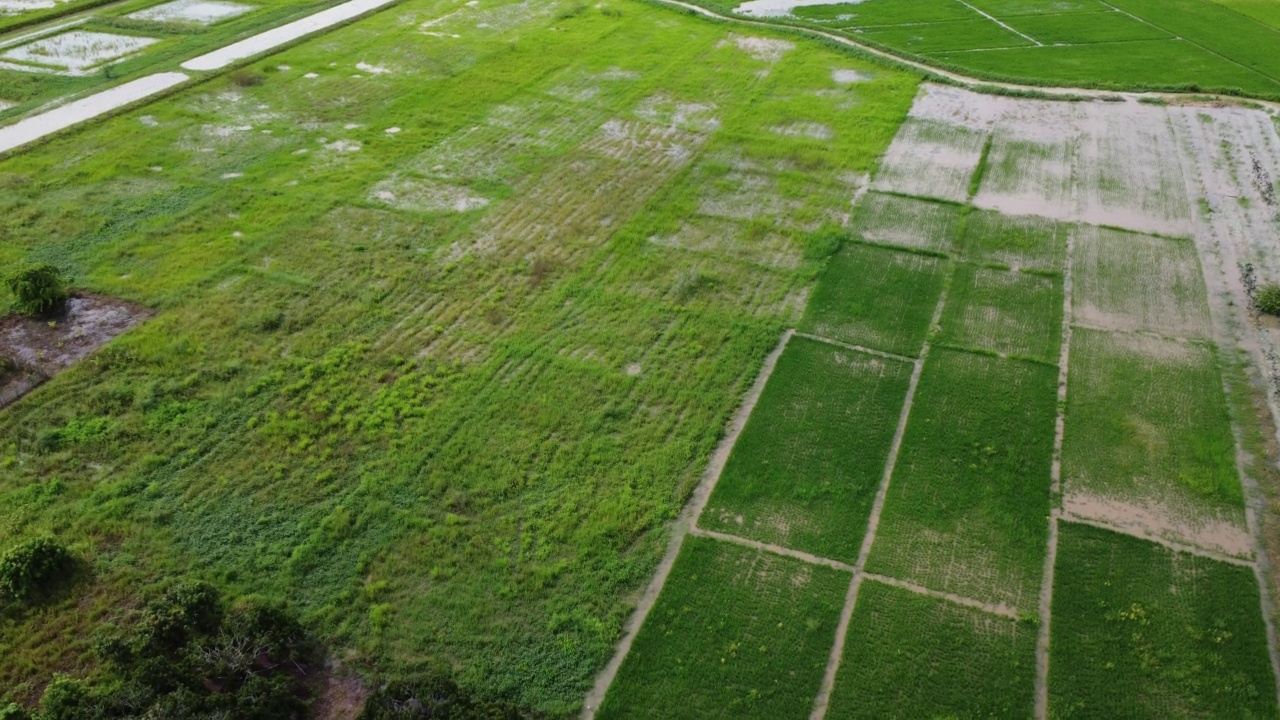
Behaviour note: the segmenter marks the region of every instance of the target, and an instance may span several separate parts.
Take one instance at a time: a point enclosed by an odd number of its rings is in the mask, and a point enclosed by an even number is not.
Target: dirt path
[[[854,567],[854,571],[837,627],[835,641],[824,672],[824,676],[810,715],[810,720],[821,720],[825,717],[843,653],[844,646],[864,574],[864,569],[872,547],[886,498],[891,477],[895,468],[921,374],[930,349],[930,342],[926,339],[914,367],[878,490],[874,500],[865,535]],[[931,332],[939,323],[948,293],[945,288],[939,298],[929,326]]]
[[[350,0],[350,1],[276,28],[267,31],[184,62],[180,67],[194,71],[208,71],[222,69],[235,62],[257,56],[306,36],[334,26],[390,4],[397,0]]]
[[[854,567],[846,563],[778,545],[754,540],[726,533],[700,528],[695,526],[689,530],[689,534],[700,537],[705,537],[787,557],[797,559],[810,564],[820,565],[848,572],[853,572]]]
[[[594,718],[600,704],[630,649],[639,630],[656,601],[671,571],[685,538],[695,526],[751,413],[758,402],[765,386],[794,331],[788,329],[773,351],[767,356],[755,381],[746,394],[738,410],[733,416],[702,477],[673,528],[667,549],[652,579],[624,628],[623,636],[609,662],[597,677],[593,687],[585,699],[581,717],[585,720]]]
[[[853,351],[908,363],[914,363],[917,359],[847,343],[816,335],[796,331],[796,336]]]
[[[914,593],[948,601],[959,605],[972,608],[1016,620],[1018,617],[1016,609],[1002,603],[998,604],[988,603],[951,593],[936,591],[917,584],[891,577],[870,573],[863,573],[863,580],[869,580],[901,589]]]
[[[0,128],[0,154],[71,127],[157,95],[190,79],[185,73],[168,72],[145,76],[101,92],[36,115],[31,116],[11,125]]]
[[[1062,452],[1065,433],[1065,413],[1069,374],[1069,353],[1072,334],[1073,308],[1073,265],[1074,235],[1068,232],[1063,270],[1063,313],[1059,365],[1057,408],[1051,470],[1051,494],[1048,541],[1038,602],[1039,623],[1036,652],[1035,715],[1036,720],[1046,720],[1048,716],[1048,685],[1051,609],[1058,540],[1058,525],[1062,494]]]

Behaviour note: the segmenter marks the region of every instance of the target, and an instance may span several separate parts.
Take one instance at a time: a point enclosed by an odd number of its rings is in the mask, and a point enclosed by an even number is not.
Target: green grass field
[[[1280,96],[1280,56],[1270,50],[1280,43],[1280,16],[1271,3],[1234,0],[1122,0],[1114,2],[1043,0],[987,0],[957,5],[933,0],[903,4],[889,0],[869,0],[857,4],[838,3],[800,8],[766,20],[833,31],[862,42],[935,65],[991,79],[1031,84],[1120,89],[1214,89],[1272,98]],[[736,0],[700,0],[699,4],[728,15],[742,4]]]
[[[778,57],[754,58],[722,28],[633,2],[594,7],[497,3],[465,8],[413,0],[249,66],[253,85],[221,77],[7,159],[0,169],[0,264],[51,259],[82,288],[139,301],[158,310],[155,318],[0,414],[0,534],[5,542],[51,532],[66,540],[93,571],[78,595],[35,615],[4,615],[0,638],[0,685],[29,702],[52,671],[90,672],[88,628],[183,571],[214,581],[232,597],[255,594],[287,600],[346,667],[372,678],[443,663],[474,691],[558,714],[574,712],[616,641],[637,589],[647,583],[675,517],[764,356],[795,321],[820,266],[804,205],[753,221],[699,215],[704,169],[734,162],[780,187],[834,187],[872,168],[906,113],[918,81],[809,45],[781,42]],[[728,229],[759,250],[746,253],[732,241],[689,249],[653,240],[684,225],[704,234]],[[774,132],[783,122],[825,124],[842,143],[839,155],[811,137]],[[831,80],[836,68],[857,69],[875,79],[849,87]],[[755,186],[741,183],[719,191],[749,204]],[[360,72],[361,62],[390,72]]]
[[[1057,370],[1047,365],[934,348],[925,365],[867,568],[871,572],[903,579],[931,588],[1030,612],[1035,606],[1046,543]]]
[[[827,716],[834,719],[925,718],[1027,718],[1033,714],[1036,626],[867,580],[861,588]]]
[[[918,356],[951,267],[948,260],[859,244],[850,244],[833,256],[800,324],[799,329],[843,342],[910,357]]]
[[[1072,226],[1033,216],[1012,216],[990,211],[972,210],[966,214],[960,241],[964,256],[974,262],[999,264],[1004,266],[1040,272],[1061,274],[1066,258],[1067,238]]]
[[[1061,527],[1054,592],[1050,674],[1050,716],[1056,718],[1118,717],[1153,718],[1234,717],[1239,719],[1276,716],[1275,682],[1268,656],[1256,582],[1252,570],[1165,549],[1142,540],[1083,525],[1064,523]]]
[[[727,464],[699,524],[707,527],[852,563],[856,559],[912,371],[911,363],[882,358],[799,337],[791,339]]]
[[[941,330],[937,337],[938,343],[1057,364],[1062,322],[1063,297],[1060,278],[958,264],[940,322]]]
[[[1234,445],[1215,352],[1210,347],[1145,336],[1076,329],[1073,334],[1063,453],[1063,472],[1068,489],[1128,501],[1163,500],[1190,517],[1211,508],[1239,508],[1244,500],[1235,467]]]
[[[598,716],[602,718],[807,718],[827,660],[848,581],[847,573],[704,538],[689,538],[659,600],[637,638]]]

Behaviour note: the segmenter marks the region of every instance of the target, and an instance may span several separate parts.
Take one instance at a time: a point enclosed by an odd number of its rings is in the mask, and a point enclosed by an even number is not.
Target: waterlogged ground
[[[451,665],[464,685],[559,713],[578,708],[664,546],[666,523],[679,511],[740,397],[785,327],[798,322],[823,256],[911,103],[917,82],[825,49],[706,23],[640,3],[456,2],[413,0],[173,97],[7,159],[0,167],[0,266],[25,260],[57,262],[81,287],[151,307],[156,316],[0,413],[0,539],[56,532],[93,570],[74,595],[37,614],[0,619],[0,684],[29,700],[53,670],[83,673],[91,669],[85,628],[180,572],[200,575],[238,594],[265,594],[290,600],[350,672]]]

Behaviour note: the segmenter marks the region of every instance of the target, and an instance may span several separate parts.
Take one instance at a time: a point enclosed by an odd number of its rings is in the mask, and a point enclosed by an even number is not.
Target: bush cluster
[[[298,621],[279,607],[254,601],[225,611],[216,590],[206,583],[186,582],[176,586],[132,616],[126,631],[110,629],[95,641],[95,651],[104,662],[105,676],[93,683],[61,676],[47,686],[32,720],[80,720],[84,718],[234,718],[238,720],[286,720],[306,717],[306,695],[300,672],[314,657],[313,647]]]
[[[480,700],[461,689],[451,678],[443,674],[423,676],[410,680],[398,680],[390,682],[369,696],[359,720],[541,720],[550,716],[529,710],[513,703],[500,700]]]
[[[15,307],[20,312],[31,315],[37,315],[52,310],[61,304],[68,296],[65,280],[60,270],[54,265],[44,263],[22,267],[5,276],[5,281],[15,300]]]
[[[1280,316],[1280,284],[1274,283],[1268,283],[1259,288],[1255,297],[1255,302],[1257,309],[1261,312],[1275,316]]]
[[[46,590],[53,584],[69,575],[74,566],[72,555],[60,544],[48,538],[38,538],[23,542],[11,548],[0,557],[0,597],[22,601],[27,600]]]

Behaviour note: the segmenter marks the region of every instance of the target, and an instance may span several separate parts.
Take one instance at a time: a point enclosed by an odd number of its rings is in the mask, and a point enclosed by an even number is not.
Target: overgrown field
[[[791,25],[819,28],[935,66],[993,79],[1031,84],[1120,89],[1219,90],[1271,98],[1280,97],[1280,56],[1270,50],[1280,44],[1280,15],[1268,3],[1216,0],[1112,0],[980,0],[963,3],[942,0],[838,2],[795,7],[789,3],[742,0],[701,0],[697,3],[720,12]]]
[[[196,573],[236,597],[250,593],[288,600],[347,667],[373,676],[444,665],[468,688],[557,713],[572,712],[610,653],[634,598],[655,567],[666,534],[738,401],[785,326],[796,323],[836,228],[906,112],[918,81],[813,46],[731,30],[630,1],[601,4],[411,1],[244,69],[254,80],[223,77],[4,161],[0,168],[0,265],[51,260],[83,287],[155,307],[156,317],[0,413],[0,536],[5,544],[49,532],[65,539],[90,570],[72,595],[37,612],[5,614],[0,637],[0,685],[31,701],[53,671],[93,673],[85,629],[116,614],[178,571]]]

